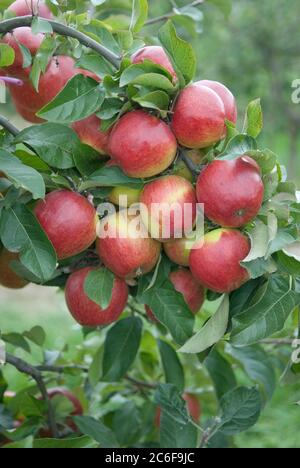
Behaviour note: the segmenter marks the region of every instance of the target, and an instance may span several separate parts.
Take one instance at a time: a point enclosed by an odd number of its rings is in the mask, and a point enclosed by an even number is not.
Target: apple
[[[139,215],[130,215],[125,209],[119,212],[109,215],[101,221],[98,234],[97,247],[98,254],[104,265],[119,277],[130,279],[148,273],[153,270],[159,259],[161,250],[161,244],[155,240],[149,237]]]
[[[139,189],[128,187],[122,186],[118,186],[113,188],[109,195],[109,201],[114,204],[119,206],[122,208],[127,208],[131,206],[132,205],[139,203],[141,193],[141,189]]]
[[[196,197],[193,185],[185,179],[176,175],[168,175],[157,179],[147,184],[144,188],[140,197],[141,207],[141,215],[144,223],[147,227],[152,237],[162,240],[168,240],[175,237],[182,237],[186,232],[190,232],[193,228],[196,218]]]
[[[173,239],[167,242],[164,242],[163,247],[165,252],[169,259],[178,265],[188,267],[189,265],[189,258],[191,250],[199,235],[195,230],[194,232],[190,233],[188,237],[183,237],[179,239]]]
[[[9,264],[13,261],[19,261],[19,253],[14,253],[9,251],[3,247],[0,253],[0,285],[1,285],[7,288],[14,289],[21,289],[25,287],[28,283],[27,281],[17,275],[13,270]]]
[[[76,321],[82,326],[91,327],[104,326],[112,323],[118,320],[126,305],[128,298],[128,288],[125,280],[115,277],[111,301],[108,307],[104,310],[96,303],[91,300],[87,295],[84,288],[85,281],[89,273],[96,268],[90,267],[86,267],[71,274],[68,279],[65,290],[66,302],[70,312]]]
[[[179,143],[185,147],[195,149],[200,149],[208,147],[215,144],[225,137],[226,133],[225,118],[226,118],[224,105],[217,93],[205,86],[193,84],[184,89],[180,94],[175,104],[172,122],[172,129]]]
[[[8,11],[13,12],[16,16],[37,15],[43,18],[48,19],[52,19],[53,17],[52,13],[42,0],[17,0],[8,7]]]
[[[136,178],[145,178],[154,176],[162,172],[169,167],[174,160],[177,152],[177,145],[175,137],[167,124],[156,117],[142,110],[137,110],[128,113],[122,117],[116,124],[112,130],[109,139],[109,154],[127,175]]]
[[[188,412],[191,417],[194,421],[194,422],[198,423],[200,422],[201,414],[201,405],[197,396],[193,394],[185,392],[182,396],[182,398],[186,401],[187,405]],[[160,427],[161,417],[161,408],[158,407],[156,410],[155,419],[155,425],[158,429]]]
[[[96,240],[96,232],[98,217],[95,209],[86,198],[79,194],[68,190],[57,190],[46,195],[45,199],[38,202],[34,210],[36,217],[52,243],[56,251],[59,260],[65,259],[76,255],[87,249]]]
[[[205,86],[211,89],[218,94],[223,102],[225,109],[225,113],[226,119],[235,124],[237,121],[237,108],[236,99],[228,88],[221,83],[215,81],[207,80],[203,80],[196,83],[196,85]]]
[[[154,314],[151,309],[148,305],[145,305],[145,310],[149,320],[152,322],[157,323],[159,323],[159,321]]]
[[[196,243],[190,255],[190,265],[191,271],[195,278],[205,287],[213,291],[220,293],[229,293],[237,289],[249,280],[249,275],[246,269],[239,264],[246,258],[250,251],[250,242],[248,238],[238,230],[226,229],[217,229],[206,234],[199,244],[198,249]]]
[[[5,67],[5,73],[8,73],[12,75],[18,73],[18,68],[23,68],[23,57],[20,46],[21,45],[27,48],[31,54],[31,56],[35,56],[36,53],[40,47],[44,39],[44,34],[40,33],[33,35],[30,27],[22,27],[13,31],[13,33],[7,33],[0,42],[2,42],[10,46],[14,50],[15,54],[15,59],[13,64],[8,67]]]
[[[146,60],[149,60],[159,65],[167,70],[172,76],[175,82],[177,80],[177,76],[169,58],[164,50],[161,46],[146,46],[137,51],[131,58],[133,64],[137,64],[142,63]]]
[[[102,155],[108,155],[108,145],[109,131],[104,132],[100,130],[101,120],[96,115],[92,115],[82,120],[76,122],[71,125],[73,129],[77,134],[81,141],[83,143],[90,146],[97,151]]]
[[[205,214],[211,221],[223,227],[240,227],[246,224],[256,217],[263,203],[264,191],[264,187],[259,166],[253,159],[246,155],[233,160],[215,160],[204,169],[197,180],[197,196],[198,202],[204,204]]]

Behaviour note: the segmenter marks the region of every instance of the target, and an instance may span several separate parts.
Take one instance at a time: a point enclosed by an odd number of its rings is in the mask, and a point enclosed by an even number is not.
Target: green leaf
[[[250,345],[270,336],[282,329],[289,315],[300,302],[300,294],[295,293],[293,289],[293,283],[291,278],[275,274],[270,277],[266,284],[263,285],[257,295],[257,301],[244,309],[242,313],[233,318],[233,327],[231,339],[232,344],[237,345]]]
[[[38,16],[34,16],[31,25],[32,33],[35,35],[39,33],[43,33],[47,34],[47,33],[51,34],[53,33],[53,29],[50,23],[44,19]]]
[[[268,227],[265,223],[258,219],[256,219],[253,228],[247,233],[251,240],[251,249],[247,257],[243,261],[242,263],[245,267],[247,262],[250,262],[259,258],[264,258],[267,253],[269,241],[269,231]]]
[[[246,113],[243,132],[247,133],[250,137],[257,138],[261,132],[263,127],[263,114],[261,104],[261,99],[257,99],[251,102],[250,102],[247,108]]]
[[[85,24],[79,27],[80,30],[91,37],[98,42],[113,52],[118,55],[122,52],[117,41],[115,39],[113,35],[105,24],[105,23],[97,19],[92,19],[89,24]]]
[[[45,332],[42,327],[38,326],[36,326],[27,332],[25,332],[23,333],[24,337],[25,337],[34,343],[38,346],[42,347],[44,344],[46,339],[46,335]]]
[[[41,282],[45,282],[51,278],[56,268],[56,262],[57,262],[55,250],[33,214],[25,205],[16,205],[3,211],[1,215],[0,226],[1,241],[8,250],[20,252],[20,261],[27,269],[41,280]]]
[[[235,359],[241,363],[248,376],[256,383],[260,384],[267,398],[271,399],[276,388],[276,374],[271,359],[261,346],[256,345],[242,348],[232,347],[228,347],[228,351]]]
[[[90,175],[88,180],[82,183],[79,189],[81,191],[85,190],[89,188],[98,187],[108,187],[127,186],[125,185],[132,186],[135,188],[143,187],[143,183],[141,179],[130,178],[124,174],[120,168],[116,166],[110,167],[105,167],[97,171]]]
[[[93,441],[90,437],[82,436],[83,437],[64,439],[38,439],[34,440],[33,444],[33,448],[40,449],[44,448],[53,449],[58,449],[58,448],[62,449],[67,448],[71,449],[72,448],[76,449],[83,448],[96,448]]]
[[[101,269],[94,270],[89,273],[85,281],[84,288],[85,292],[90,299],[97,304],[104,310],[108,307],[110,303],[112,298],[112,294],[115,278],[114,274],[106,268],[99,268]]]
[[[170,57],[180,81],[182,87],[183,87],[192,81],[195,75],[196,71],[196,56],[192,46],[188,43],[177,36],[176,30],[172,22],[168,21],[159,31],[159,37],[160,41]]]
[[[22,55],[23,61],[23,68],[27,68],[31,66],[32,64],[32,57],[30,52],[29,49],[20,43],[18,44]]]
[[[248,150],[246,154],[256,161],[259,165],[261,169],[263,174],[270,174],[276,166],[277,161],[278,159],[277,155],[270,150],[266,149],[262,151],[260,150]]]
[[[124,103],[121,99],[115,98],[106,98],[101,107],[100,111],[97,112],[97,116],[101,119],[107,120],[112,118],[119,114],[123,107]]]
[[[204,364],[207,369],[214,384],[218,398],[221,399],[223,395],[237,386],[237,381],[231,364],[215,349],[213,349],[205,360]]]
[[[222,12],[226,19],[228,19],[231,13],[232,9],[232,0],[208,0],[209,3],[211,3],[217,7]]]
[[[138,33],[143,27],[148,17],[148,0],[133,0],[132,5],[132,15],[130,28],[134,33]]]
[[[233,160],[238,158],[247,153],[251,150],[257,150],[257,145],[256,140],[249,136],[243,135],[238,135],[230,140],[224,151],[217,159],[226,160]]]
[[[196,428],[190,423],[183,425],[174,420],[174,419],[163,411],[162,412],[160,422],[160,444],[161,448],[172,449],[197,448],[198,436],[198,432]]]
[[[154,63],[149,60],[145,60],[143,63],[133,64],[126,68],[121,75],[120,80],[120,87],[124,87],[130,84],[138,84],[139,77],[144,77],[150,75],[158,75],[162,78],[167,79],[168,83],[167,85],[165,80],[163,85],[166,86],[170,89],[175,89],[172,83],[172,76],[166,69],[159,65]],[[145,78],[142,78],[142,81],[145,82]]]
[[[29,353],[31,352],[31,348],[26,340],[21,334],[17,333],[7,333],[9,334],[5,334],[1,335],[1,338],[6,342],[12,345],[17,348],[20,348]]]
[[[81,432],[86,435],[100,444],[101,448],[118,448],[119,446],[113,431],[106,426],[100,421],[88,416],[77,416],[73,418],[75,423]]]
[[[103,79],[107,75],[111,75],[113,72],[113,68],[104,58],[97,54],[82,54],[78,61],[76,62],[76,66],[94,73]]]
[[[130,446],[139,440],[142,428],[142,422],[140,414],[138,409],[134,401],[127,401],[119,410],[115,412],[113,419],[113,429],[119,443],[122,447],[126,446]]]
[[[15,139],[15,143],[23,143],[27,144],[34,149],[43,161],[44,161],[52,167],[62,169],[68,169],[74,167],[74,157],[80,145],[80,141],[73,130],[65,126],[51,123],[46,123],[48,124],[36,125],[27,128],[20,132]]]
[[[103,353],[103,346],[101,345],[94,355],[93,360],[89,368],[89,374],[88,372],[89,377],[89,381],[91,385],[95,388],[97,384],[98,384],[102,375],[102,371]]]
[[[179,351],[185,353],[200,353],[204,351],[209,348],[222,339],[226,332],[228,326],[229,310],[229,299],[228,295],[225,295],[218,309],[215,313],[206,323],[201,329],[198,333],[197,333],[188,341],[185,344]]]
[[[246,263],[243,263],[242,261],[241,265],[244,266],[247,270],[251,279],[255,279],[260,277],[266,274],[272,274],[276,272],[277,270],[277,266],[275,261],[271,258],[266,259],[264,258],[259,258]]]
[[[168,415],[176,422],[181,425],[187,425],[189,422],[189,418],[187,410],[187,406],[176,386],[172,384],[160,384],[155,392],[154,399],[155,403]]]
[[[48,104],[39,111],[37,115],[46,120],[57,123],[67,124],[81,120],[95,113],[100,107],[104,99],[104,93],[98,82],[91,78],[80,74],[78,74],[69,81],[61,92]]]
[[[78,150],[74,154],[74,162],[76,167],[82,176],[88,176],[100,168],[103,163],[101,157],[98,152],[88,145],[82,144],[78,144]]]
[[[174,384],[178,389],[179,391],[183,392],[185,387],[185,380],[183,367],[174,348],[164,341],[158,339],[158,345],[165,376],[166,383]]]
[[[5,173],[9,180],[14,184],[16,188],[22,188],[32,193],[34,199],[44,198],[45,194],[45,185],[42,176],[34,169],[24,165],[17,157],[13,156],[6,151],[0,149],[0,167],[1,171]]]
[[[241,387],[234,389],[225,394],[220,402],[221,408],[223,413],[221,418],[220,429],[221,432],[226,435],[235,435],[246,430],[255,425],[259,418],[262,407],[261,397],[259,391],[255,388],[249,389],[245,387]]]
[[[139,318],[133,317],[129,317],[118,322],[108,331],[105,343],[103,361],[103,380],[108,381],[118,381],[124,376],[134,362],[141,342],[142,326],[142,322]]]
[[[0,67],[5,67],[9,66],[13,64],[15,59],[15,53],[13,48],[6,44],[1,43],[0,46]]]
[[[163,91],[153,91],[153,92],[140,95],[140,93],[133,97],[132,100],[137,103],[141,106],[145,108],[153,109],[157,110],[162,111],[168,110],[170,102],[170,98],[169,98],[168,94]]]

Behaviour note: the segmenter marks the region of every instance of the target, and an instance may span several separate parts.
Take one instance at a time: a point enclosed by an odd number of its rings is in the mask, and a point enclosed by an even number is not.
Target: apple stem
[[[195,178],[199,175],[205,166],[206,165],[197,165],[189,158],[184,149],[181,149],[180,152],[180,157],[182,160],[186,165],[190,171],[191,171]]]
[[[118,69],[120,65],[121,61],[121,57],[116,54],[85,34],[71,27],[57,22],[52,20],[46,20],[51,25],[54,32],[60,35],[77,39],[80,43],[92,49],[103,57],[111,63],[114,67]],[[18,17],[5,20],[0,23],[0,35],[5,34],[15,29],[22,27],[30,27],[35,17],[27,15],[29,16]]]
[[[2,127],[5,129],[14,136],[16,136],[19,134],[19,130],[6,118],[4,116],[0,115],[0,127]]]

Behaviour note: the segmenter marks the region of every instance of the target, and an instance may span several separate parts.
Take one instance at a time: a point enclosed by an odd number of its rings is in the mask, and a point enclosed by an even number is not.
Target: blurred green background
[[[201,7],[197,29],[202,30],[201,35],[196,31],[193,23],[181,19],[176,22],[181,34],[193,42],[198,58],[198,79],[213,79],[221,81],[228,86],[237,97],[240,114],[240,124],[242,126],[244,111],[249,100],[261,97],[264,111],[264,131],[261,137],[261,145],[270,148],[279,155],[280,159],[288,168],[289,177],[293,179],[300,185],[300,137],[300,104],[296,105],[292,101],[292,82],[300,77],[299,57],[300,51],[299,0],[233,0],[233,10],[226,18],[226,0],[212,0]],[[76,345],[80,336],[80,330],[68,313],[61,293],[52,289],[30,286],[18,293],[0,288],[0,328],[2,332],[22,331],[36,325],[42,325],[48,333],[48,347],[53,349],[61,347],[66,340]],[[300,400],[300,385],[296,383],[288,386],[280,385],[272,401],[265,410],[259,423],[251,430],[236,439],[237,447],[295,448],[300,446],[299,425],[299,408],[294,403]],[[150,0],[150,15],[157,16],[169,12],[174,1]],[[10,103],[0,105],[0,112],[12,119],[20,129],[27,124],[16,115]],[[129,6],[131,0],[107,0],[118,12]],[[148,28],[149,40],[153,41],[153,35],[157,37],[157,27]],[[176,4],[181,7],[191,2],[177,0]],[[223,13],[212,4],[223,5]]]

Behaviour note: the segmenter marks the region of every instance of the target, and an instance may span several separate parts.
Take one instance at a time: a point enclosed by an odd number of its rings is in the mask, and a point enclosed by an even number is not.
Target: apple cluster
[[[126,187],[113,187],[108,200],[119,206],[119,211],[100,220],[94,207],[86,197],[74,191],[58,190],[49,193],[34,208],[35,215],[54,247],[59,261],[71,258],[95,246],[100,263],[115,275],[110,305],[104,310],[89,298],[85,290],[86,279],[94,267],[88,266],[75,271],[69,276],[65,290],[67,304],[71,313],[80,324],[91,327],[108,324],[118,320],[128,301],[129,288],[139,277],[154,270],[163,251],[175,265],[169,278],[176,290],[182,294],[191,311],[196,314],[202,307],[207,289],[219,293],[230,293],[249,280],[248,271],[240,265],[250,251],[250,242],[243,228],[256,217],[263,203],[264,187],[259,166],[252,158],[244,154],[232,160],[218,159],[203,159],[209,149],[227,137],[227,121],[235,124],[237,120],[236,99],[222,83],[204,80],[189,85],[178,93],[168,118],[164,120],[153,112],[137,108],[121,116],[113,128],[105,132],[100,130],[100,119],[94,115],[71,125],[83,143],[90,145],[102,155],[110,156],[109,165],[116,165],[129,177],[144,180],[143,190]],[[82,73],[93,77],[93,74],[74,67],[74,60],[66,56],[53,57],[41,78],[38,92],[30,82],[30,67],[24,69],[20,45],[25,45],[34,57],[43,40],[43,33],[33,36],[30,28],[20,28],[2,39],[15,50],[15,63],[4,71],[7,75],[20,78],[24,83],[22,87],[10,86],[11,96],[20,115],[30,122],[36,123],[42,121],[35,115],[41,108],[55,97],[75,74]],[[173,83],[177,82],[176,72],[162,46],[143,47],[130,58],[136,64],[149,60],[163,67],[172,75]],[[18,288],[25,285],[25,281],[16,276],[8,264],[17,256],[3,249],[0,255],[0,280],[2,285]],[[177,238],[185,226],[193,233],[197,211],[197,203],[203,204],[207,223],[205,236],[191,245],[190,237]],[[151,235],[137,238],[128,222],[128,207],[134,203],[141,203],[150,210],[137,214]],[[182,150],[192,162],[205,162],[195,180],[188,168],[178,169],[178,157]],[[170,206],[171,224],[168,237],[164,235],[165,218],[163,213],[152,215],[151,207],[154,203]],[[18,0],[9,8],[17,15],[26,14],[23,0]],[[51,19],[51,13],[40,3],[40,16]],[[184,205],[190,205],[192,214],[187,224],[184,214]],[[180,207],[182,216],[176,217],[171,208],[173,203]],[[149,318],[156,321],[155,310],[145,307]],[[117,236],[100,235],[113,226]],[[128,202],[123,204],[118,200],[126,194]]]

